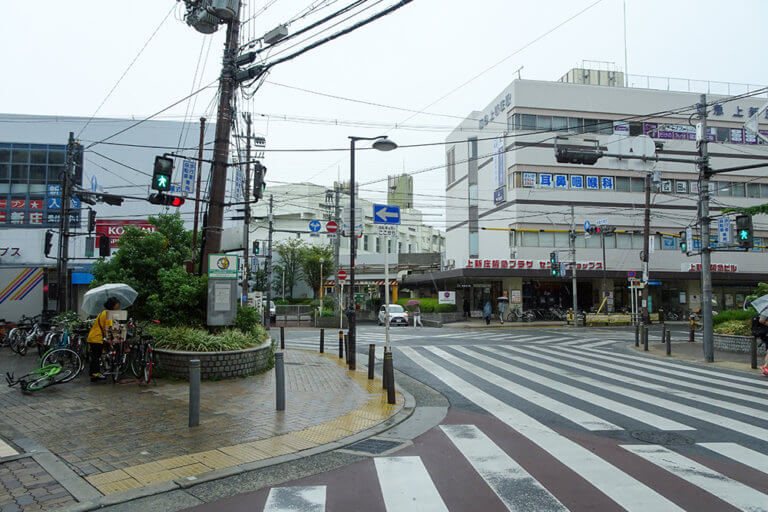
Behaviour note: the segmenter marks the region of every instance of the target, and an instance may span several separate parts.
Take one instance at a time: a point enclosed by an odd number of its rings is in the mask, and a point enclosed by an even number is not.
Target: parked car
[[[274,302],[270,300],[270,306],[269,310],[270,320],[271,324],[276,322],[276,307]],[[266,299],[262,299],[262,307],[264,311],[266,308]]]
[[[408,312],[400,305],[396,304],[391,304],[388,306],[389,314],[389,321],[391,326],[398,325],[408,326],[409,324]],[[381,305],[378,316],[378,325],[380,326],[385,324],[386,320],[386,305]]]

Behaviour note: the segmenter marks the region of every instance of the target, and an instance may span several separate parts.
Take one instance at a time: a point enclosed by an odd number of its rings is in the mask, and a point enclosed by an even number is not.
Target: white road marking
[[[16,455],[19,453],[15,450],[8,444],[1,439],[0,440],[0,457],[7,457],[11,456]]]
[[[764,454],[737,444],[724,442],[721,443],[715,442],[713,443],[699,443],[698,445],[720,454],[758,471],[768,474],[768,457]]]
[[[374,461],[387,512],[415,511],[424,512],[448,512],[448,509],[439,494],[420,457],[414,456],[407,457],[376,457]]]
[[[297,486],[295,487],[277,487],[270,490],[263,512],[325,512],[326,490],[326,486]]]

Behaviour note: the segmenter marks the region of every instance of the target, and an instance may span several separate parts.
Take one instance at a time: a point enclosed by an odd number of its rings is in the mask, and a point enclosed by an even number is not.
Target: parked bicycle
[[[522,321],[529,322],[533,321],[536,318],[532,312],[528,311],[523,312],[518,305],[517,307],[510,308],[507,314],[505,320],[512,322]]]
[[[79,356],[74,352],[68,349],[57,349],[48,352],[42,360],[40,368],[33,370],[21,377],[16,378],[13,373],[6,373],[6,380],[10,388],[11,387],[18,385],[22,391],[36,391],[55,384],[59,384],[69,382],[77,376],[82,369],[82,362]]]
[[[141,383],[146,385],[151,382],[154,365],[153,340],[151,335],[143,333],[144,326],[131,319],[129,322],[129,332],[132,342],[130,352],[130,367],[133,374]],[[157,320],[153,322],[159,323]]]

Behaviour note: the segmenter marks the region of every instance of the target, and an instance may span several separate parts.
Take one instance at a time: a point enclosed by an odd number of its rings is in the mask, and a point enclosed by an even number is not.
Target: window
[[[29,163],[29,150],[13,149],[12,152],[12,161],[15,163]]]
[[[370,250],[369,249],[369,236],[367,235],[366,234],[363,238],[363,249],[366,251]]]
[[[452,147],[447,151],[446,156],[446,178],[447,184],[452,184],[455,180],[455,147]]]
[[[746,193],[746,187],[744,182],[732,182],[732,197],[745,197]]]
[[[632,234],[632,248],[635,249],[643,249],[644,245],[644,238],[642,234]]]
[[[722,181],[713,182],[715,186],[713,195],[720,196],[730,196],[731,192],[730,183]]]
[[[519,117],[519,125],[516,121],[516,129],[521,130],[536,130],[536,116],[527,114],[520,114],[515,117]]]
[[[604,238],[605,248],[608,249],[612,249],[616,248],[616,244],[615,235],[613,236],[605,236]]]
[[[552,130],[561,132],[565,132],[568,127],[567,118],[563,117],[553,116],[552,119]]]
[[[45,183],[46,177],[46,166],[42,165],[30,165],[30,182],[35,183]]]
[[[479,232],[470,232],[469,235],[469,255],[471,258],[475,258],[479,257]]]
[[[630,122],[629,125],[629,135],[632,136],[636,136],[643,135],[643,123],[641,122]]]
[[[403,251],[403,242],[398,242],[397,247],[397,251],[398,253],[402,253]]]
[[[598,121],[594,119],[584,119],[584,132],[587,133],[597,133],[598,131]]]
[[[768,198],[768,184],[761,184],[761,197],[764,198]]]
[[[12,182],[21,182],[26,183],[28,180],[28,166],[20,164],[13,164],[12,167],[12,171],[11,178]]]
[[[412,251],[412,244],[409,243],[407,247],[408,253],[411,253]]]
[[[0,180],[6,181],[9,179],[10,173],[10,165],[5,163],[0,163]]]
[[[387,252],[388,254],[392,253],[392,240],[388,238],[387,241]]]
[[[554,237],[554,233],[550,232],[545,232],[541,231],[543,232],[539,232],[539,246],[544,247],[554,247],[555,245]]]
[[[616,241],[616,245],[618,249],[631,249],[632,243],[631,241],[632,235],[628,233],[618,233],[615,235]]]
[[[747,197],[754,198],[759,198],[760,196],[760,184],[754,183],[748,183],[747,186]]]
[[[616,191],[621,192],[630,192],[630,178],[626,177],[615,177],[615,187]]]
[[[593,235],[586,239],[586,248],[600,248],[602,247],[601,242],[601,238],[602,237]]]
[[[65,151],[49,151],[48,160],[50,164],[65,164]]]
[[[722,128],[718,127],[717,129],[716,127],[716,140],[719,142],[728,142],[730,137],[730,132],[729,128]]]
[[[584,122],[583,118],[573,118],[569,117],[567,120],[568,126],[568,133],[578,134],[584,132]]]
[[[525,231],[521,232],[522,236],[522,246],[529,247],[539,247],[539,232],[531,232]]]
[[[645,192],[645,178],[630,178],[630,192]]]
[[[613,121],[609,120],[601,119],[603,120],[599,120],[598,131],[599,134],[605,134],[609,135],[613,134]]]
[[[10,162],[10,159],[11,153],[9,149],[0,149],[0,162]]]
[[[32,150],[30,154],[30,162],[33,164],[45,164],[47,160],[47,156],[46,151],[42,150]]]
[[[551,116],[537,116],[536,125],[536,130],[543,130],[550,131],[552,128],[552,120]]]
[[[378,237],[376,237],[375,242],[376,249],[376,253],[380,253],[382,252],[382,248],[381,239]]]

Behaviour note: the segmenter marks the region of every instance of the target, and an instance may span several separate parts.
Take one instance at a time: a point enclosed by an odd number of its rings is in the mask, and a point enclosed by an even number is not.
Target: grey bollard
[[[280,352],[275,352],[275,367],[276,389],[276,411],[285,411],[285,381],[284,358],[284,353]]]
[[[319,351],[321,354],[324,353],[324,330],[325,329],[321,328],[320,333],[320,349]]]
[[[639,347],[640,330],[640,324],[636,324],[635,327],[635,346],[638,347]]]
[[[384,362],[382,365],[382,390],[388,390],[388,385],[387,381],[388,375],[386,371],[385,364],[387,358],[387,354],[386,347],[384,349]]]
[[[339,335],[338,348],[338,357],[343,359],[344,355],[343,337],[344,337],[343,331],[340,330],[338,334]]]
[[[649,332],[648,327],[647,325],[643,325],[642,330],[642,335],[643,341],[644,351],[648,351],[649,350],[648,343],[648,338]]]
[[[200,360],[194,359],[196,360],[189,360],[189,419],[188,426],[191,427],[199,426],[200,406],[200,394],[201,372],[201,365]]]
[[[661,324],[661,338],[660,343],[665,343],[666,339],[666,329],[665,324]]]
[[[392,352],[385,352],[384,359],[383,372],[386,376],[387,388],[387,399],[389,405],[396,404],[395,393],[394,374]]]
[[[671,331],[667,330],[666,333],[665,339],[666,343],[666,354],[667,356],[671,356]]]
[[[281,350],[284,350],[285,348],[285,341],[284,326],[281,326],[280,329],[280,336],[281,346]]]
[[[345,362],[347,364],[349,364],[349,360],[350,356],[349,351],[349,336],[348,334],[344,334],[344,349],[346,357]]]
[[[375,352],[375,344],[369,344],[368,365],[368,379],[370,380],[374,379]]]
[[[751,360],[751,368],[756,370],[757,366],[757,339],[754,335],[751,339],[751,354],[750,352]]]

